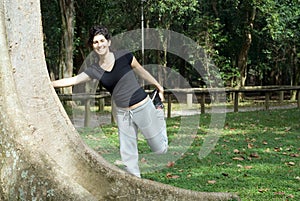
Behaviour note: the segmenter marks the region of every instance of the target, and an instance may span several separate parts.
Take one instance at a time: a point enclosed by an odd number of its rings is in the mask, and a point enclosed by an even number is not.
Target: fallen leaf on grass
[[[181,176],[176,175],[172,175],[172,173],[168,173],[167,172],[166,177],[172,179],[176,179],[180,177]]]
[[[258,193],[259,192],[261,193],[266,192],[270,190],[267,188],[260,188],[262,189],[258,189]]]
[[[291,127],[286,127],[285,130],[285,132],[289,132],[291,129]]]
[[[291,166],[295,166],[295,162],[289,162],[284,164],[287,164],[285,165]]]
[[[215,184],[216,182],[216,180],[210,180],[206,183],[211,184]]]
[[[232,151],[236,154],[239,154],[241,152],[237,149],[235,149]]]
[[[251,169],[254,167],[252,166],[243,166],[239,164],[237,166],[238,168]]]
[[[285,192],[274,192],[274,195],[285,195]]]
[[[169,168],[174,166],[175,164],[175,162],[171,161],[170,160],[167,164],[167,168],[168,166]]]
[[[261,157],[257,154],[259,153],[253,152],[255,153],[251,153],[250,156],[252,158],[259,158]]]
[[[278,138],[273,138],[276,140],[281,140],[281,138],[277,137]]]
[[[252,143],[248,143],[248,149],[252,149],[254,146]]]
[[[101,141],[102,140],[98,138],[91,135],[88,135],[87,138],[93,140],[97,141]]]
[[[246,159],[242,157],[235,157],[231,159],[235,160],[242,161]]]
[[[225,162],[221,162],[217,164],[217,166],[221,166],[227,164]]]
[[[292,147],[289,147],[284,150],[286,151],[292,151]]]
[[[280,147],[275,147],[274,150],[275,152],[279,152],[283,149]]]
[[[295,157],[299,157],[300,155],[295,153],[292,153],[288,156]]]
[[[246,140],[244,141],[249,142],[256,142],[256,139],[255,138],[249,139],[251,138],[246,138]]]

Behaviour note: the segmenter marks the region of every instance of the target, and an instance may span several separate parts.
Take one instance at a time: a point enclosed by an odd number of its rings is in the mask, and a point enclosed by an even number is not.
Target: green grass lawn
[[[191,145],[174,161],[163,158],[159,168],[153,171],[149,171],[143,174],[142,177],[148,179],[183,188],[197,191],[218,192],[233,192],[238,194],[243,201],[258,200],[264,201],[275,200],[300,200],[300,109],[287,109],[283,110],[259,111],[235,113],[228,113],[219,140],[214,148],[207,157],[199,160],[199,152],[206,136],[209,132],[209,126],[211,123],[211,115],[207,114],[190,117],[188,118],[192,121],[190,125],[199,125],[196,133],[192,136],[193,140]],[[84,140],[93,148],[101,154],[109,161],[113,163],[120,159],[118,152],[118,142],[117,129],[116,125],[106,125],[101,127],[90,129],[86,128],[78,130]],[[181,117],[167,119],[168,133],[171,145],[180,134],[179,129],[185,125],[181,125],[182,119]],[[139,140],[139,147],[140,153],[146,156],[150,151],[144,139]],[[173,151],[177,148],[170,146],[171,154],[180,154]],[[140,163],[145,164],[148,159],[143,157]]]

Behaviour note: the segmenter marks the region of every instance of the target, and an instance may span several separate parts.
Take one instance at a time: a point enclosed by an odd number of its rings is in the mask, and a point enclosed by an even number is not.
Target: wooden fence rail
[[[297,107],[300,108],[300,86],[258,86],[254,87],[234,88],[192,88],[170,89],[166,89],[165,92],[167,103],[167,118],[171,117],[171,113],[172,95],[175,94],[183,94],[187,96],[194,94],[200,98],[200,104],[201,114],[205,113],[205,100],[207,96],[218,96],[222,98],[226,98],[226,94],[232,93],[234,98],[234,112],[238,112],[239,102],[239,94],[248,92],[257,93],[263,93],[265,96],[265,103],[264,105],[266,110],[268,110],[270,106],[270,100],[271,94],[275,92],[279,92],[282,94],[289,91],[297,91]],[[102,93],[100,94],[58,94],[61,101],[65,101],[80,100],[85,102],[85,115],[84,126],[88,126],[90,121],[90,100],[103,100],[111,95],[107,93]],[[283,95],[280,96],[283,97]]]
[[[216,95],[225,95],[231,93],[233,93],[234,101],[234,112],[238,112],[239,98],[239,94],[242,93],[248,92],[257,93],[264,93],[265,97],[265,109],[268,110],[270,106],[270,97],[272,93],[277,92],[293,91],[297,91],[297,105],[299,109],[300,107],[300,86],[257,86],[255,87],[232,88],[199,88],[177,89],[169,89],[165,90],[165,94],[167,95],[167,102],[168,100],[167,109],[167,117],[171,117],[171,106],[172,100],[171,95],[175,93],[192,94],[196,94],[194,95],[200,96],[200,105],[201,113],[205,113],[205,99],[207,95],[213,96]]]
[[[59,97],[61,101],[83,101],[84,103],[85,108],[84,119],[84,126],[87,127],[90,125],[91,114],[90,105],[91,100],[99,100],[99,101],[103,100],[108,97],[110,97],[110,95],[109,93],[93,94],[81,93],[77,93],[79,94],[58,94]],[[99,108],[101,108],[100,102],[99,104]]]

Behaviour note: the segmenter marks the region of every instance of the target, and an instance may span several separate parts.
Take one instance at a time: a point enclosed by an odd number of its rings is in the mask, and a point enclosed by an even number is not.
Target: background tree
[[[62,30],[61,32],[62,27],[59,3],[58,1],[45,0],[41,0],[41,5],[42,19],[44,38],[44,49],[46,58],[47,66],[50,76],[52,80],[57,79],[62,76],[60,72],[61,72],[59,66],[61,55],[60,57],[61,51],[60,52],[61,46],[61,40]]]
[[[297,0],[281,1],[266,0],[224,1],[217,0],[209,1],[198,1],[194,0],[176,1],[167,0],[161,1],[148,1],[143,2],[144,8],[145,27],[153,28],[169,29],[183,34],[195,40],[199,45],[205,49],[208,60],[212,60],[218,68],[226,86],[261,85],[269,85],[280,84],[297,85],[299,78],[299,22],[299,4]],[[110,1],[96,0],[92,2],[85,0],[75,2],[76,21],[74,43],[74,70],[76,74],[89,50],[86,45],[87,35],[88,30],[92,25],[101,23],[109,27],[113,35],[140,28],[141,20],[141,0],[130,1],[126,0],[118,1]],[[203,78],[188,64],[176,56],[168,53],[168,49],[164,51],[145,50],[145,63],[153,63],[170,67],[189,80],[191,85],[197,87],[204,85]],[[57,5],[48,3],[43,20],[54,26],[44,26],[46,41],[61,33],[61,25],[50,17],[54,16],[57,20],[57,13],[50,15],[50,11],[55,12]],[[47,43],[46,49],[47,62],[55,62],[58,57],[47,48],[51,43]],[[50,63],[49,70],[55,72],[54,65]],[[142,61],[141,52],[136,52],[138,59]],[[52,49],[57,48],[57,44],[51,42]],[[158,73],[161,79],[167,79],[162,73]],[[156,41],[167,45],[168,41]],[[42,4],[46,4],[47,0],[42,0]],[[52,55],[56,56],[52,59],[47,59]],[[147,41],[147,33],[145,37]]]
[[[75,15],[74,1],[72,0],[59,0],[60,10],[61,10],[62,28],[62,34],[60,54],[60,62],[59,64],[60,74],[59,78],[63,78],[72,77],[73,75],[73,60],[74,38]],[[69,87],[68,88],[64,88],[60,89],[63,93],[72,93],[72,89],[73,88]]]
[[[299,47],[299,22],[300,6],[298,1],[293,0],[291,1],[280,1],[276,3],[271,1],[267,4],[261,9],[263,13],[265,13],[264,17],[266,24],[262,29],[262,33],[266,34],[268,39],[264,44],[264,54],[266,55],[267,61],[265,62],[268,67],[265,71],[265,76],[266,84],[271,83],[275,84],[288,85],[299,85],[300,76],[299,65]],[[295,99],[296,94],[297,93],[293,92],[291,98]]]

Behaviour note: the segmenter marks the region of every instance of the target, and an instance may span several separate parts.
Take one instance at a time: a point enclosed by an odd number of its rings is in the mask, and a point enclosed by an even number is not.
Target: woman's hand
[[[164,96],[164,88],[159,85],[159,87],[157,87],[157,88],[159,92],[159,96],[162,102],[165,101]]]

